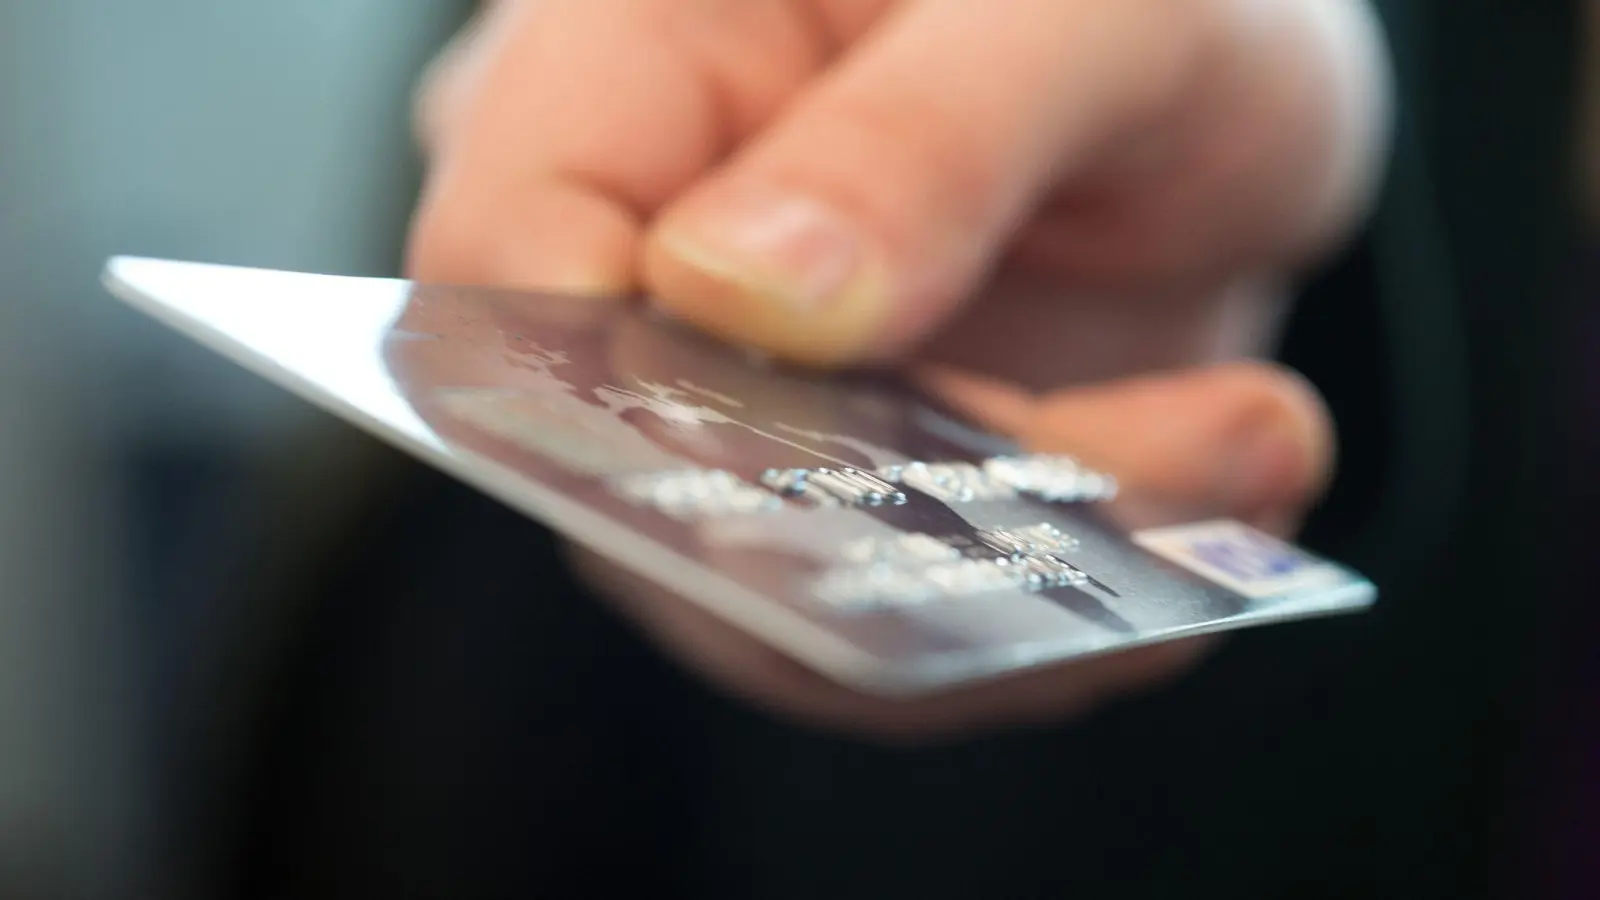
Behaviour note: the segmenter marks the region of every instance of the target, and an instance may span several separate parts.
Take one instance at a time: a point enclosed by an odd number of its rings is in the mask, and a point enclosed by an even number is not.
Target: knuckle
[[[481,10],[450,41],[427,66],[412,89],[411,124],[414,138],[424,153],[433,153],[451,129],[464,104],[464,95],[468,88],[467,76],[473,64],[481,64],[483,38],[489,27],[488,14]]]

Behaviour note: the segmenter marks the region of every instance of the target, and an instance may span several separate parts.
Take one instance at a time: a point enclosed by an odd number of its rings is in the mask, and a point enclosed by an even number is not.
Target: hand
[[[726,338],[815,365],[897,362],[924,367],[930,382],[979,417],[1041,449],[1065,449],[1119,474],[1143,514],[1172,518],[1224,513],[1287,532],[1327,478],[1331,433],[1314,393],[1267,365],[1215,365],[1268,350],[1284,283],[1357,220],[1373,184],[1383,123],[1378,42],[1357,0],[677,0],[500,0],[437,66],[422,95],[419,124],[431,168],[411,238],[411,274],[420,280],[604,293],[643,290],[667,310]],[[1191,644],[1126,655],[912,704],[887,704],[807,681],[681,602],[614,585],[618,599],[665,644],[730,688],[814,721],[873,732],[922,734],[1082,710],[1092,701],[1168,676],[1195,655]]]

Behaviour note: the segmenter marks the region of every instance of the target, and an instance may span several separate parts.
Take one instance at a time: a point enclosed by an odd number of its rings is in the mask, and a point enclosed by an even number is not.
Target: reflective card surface
[[[106,280],[115,294],[207,346],[465,481],[843,683],[881,694],[910,694],[1026,668],[1204,632],[1364,608],[1374,601],[1373,585],[1351,571],[1230,521],[1203,522],[1128,533],[1103,511],[1116,489],[1114,474],[1091,471],[1067,457],[1031,454],[977,430],[941,405],[887,378],[820,378],[782,371],[655,318],[626,302],[423,286],[398,281],[345,278],[124,258],[109,263]]]

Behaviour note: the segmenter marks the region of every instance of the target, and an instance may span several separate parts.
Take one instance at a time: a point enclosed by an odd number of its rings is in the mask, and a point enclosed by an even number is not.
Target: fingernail
[[[727,282],[764,300],[781,304],[801,313],[817,311],[844,300],[860,276],[866,256],[862,240],[856,228],[840,214],[814,198],[767,187],[741,186],[698,202],[674,215],[659,237],[663,247],[682,262],[718,280]]]

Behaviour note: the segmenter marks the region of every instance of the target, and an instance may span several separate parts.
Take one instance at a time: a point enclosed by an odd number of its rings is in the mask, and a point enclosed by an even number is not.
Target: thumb
[[[1188,20],[1209,4],[1032,0],[995,5],[961,0],[923,0],[899,5],[830,70],[791,103],[787,113],[715,175],[684,194],[656,220],[645,249],[644,278],[664,308],[730,340],[810,364],[838,364],[886,356],[927,334],[986,273],[1013,231],[1054,183],[1170,98],[1198,57],[1201,29]]]

